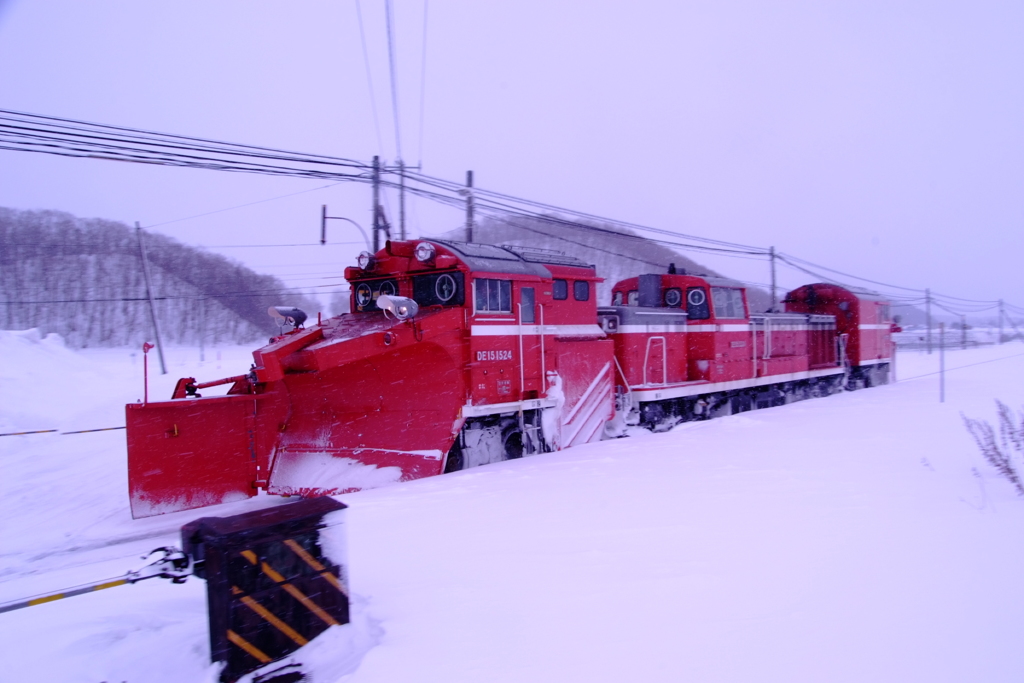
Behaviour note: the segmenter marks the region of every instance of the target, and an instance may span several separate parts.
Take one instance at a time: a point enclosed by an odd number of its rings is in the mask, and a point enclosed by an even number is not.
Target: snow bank
[[[1024,667],[1024,581],[1024,501],[983,462],[959,415],[994,419],[994,399],[1024,407],[1024,343],[947,352],[946,403],[938,401],[938,354],[900,353],[897,384],[647,433],[347,495],[346,539],[327,536],[324,547],[348,550],[350,586],[356,598],[352,625],[331,631],[297,656],[318,681],[369,683],[400,681],[831,681],[1016,681]],[[5,486],[0,506],[5,532],[0,562],[0,601],[121,574],[153,547],[176,543],[179,526],[199,516],[226,515],[287,501],[263,496],[241,503],[132,522],[127,510],[123,433],[0,438]],[[0,639],[7,651],[4,676],[14,680],[166,682],[209,679],[203,581],[178,586],[156,580],[0,615]],[[105,376],[84,405],[73,405],[56,372],[51,384],[24,381],[52,348],[8,338],[24,362],[3,369],[29,402],[50,400],[57,414],[116,409],[139,395],[141,370],[124,351],[84,352],[71,367]],[[169,354],[172,375],[154,380],[167,392],[180,375],[211,376],[192,349]],[[249,367],[242,352],[215,377]]]
[[[63,338],[54,332],[43,337],[38,328],[21,331],[0,331],[0,388],[0,433],[54,428],[56,421],[82,408],[80,387],[101,381],[102,377],[100,369],[65,346]],[[72,403],[54,400],[56,392],[67,392],[80,398]]]

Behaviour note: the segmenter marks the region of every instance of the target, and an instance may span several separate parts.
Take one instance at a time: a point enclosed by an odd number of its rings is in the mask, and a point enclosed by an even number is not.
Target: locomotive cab
[[[647,274],[617,282],[612,291],[612,307],[602,310],[602,317],[619,327],[617,339],[626,382],[630,385],[648,385],[703,381],[716,382],[735,377],[749,376],[751,353],[750,325],[745,290],[726,280],[671,272],[666,274]]]

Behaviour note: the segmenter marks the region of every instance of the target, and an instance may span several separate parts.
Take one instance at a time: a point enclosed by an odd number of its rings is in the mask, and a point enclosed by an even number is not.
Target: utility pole
[[[167,371],[154,307],[149,266],[140,225],[137,220],[135,224],[142,263],[150,318],[153,329],[161,367],[161,374],[167,374]]]
[[[466,210],[466,241],[472,244],[473,240],[474,218],[473,177],[473,170],[468,170],[466,178],[466,195],[467,199]]]
[[[944,357],[944,343],[945,323],[940,321],[939,326],[939,334],[940,376],[940,403],[944,403],[944,397],[945,393],[944,388],[944,372],[945,368]]]
[[[962,349],[966,351],[967,345],[967,331],[966,316],[961,314],[961,327],[962,331],[961,340]]]
[[[776,273],[776,256],[774,247],[773,246],[769,248],[771,279],[771,305],[768,312],[775,312],[776,308],[777,300]]]
[[[999,330],[998,343],[1002,344],[1004,340],[1003,337],[1003,330],[1004,308],[1003,301],[1001,298],[999,301],[999,307],[998,311],[999,315],[999,324],[998,322]]]
[[[372,199],[373,203],[372,212],[372,242],[373,254],[376,254],[380,248],[379,238],[380,224],[380,163],[379,156],[373,156],[372,184]]]
[[[931,302],[930,289],[926,289],[925,291],[926,295],[926,313],[927,339],[926,343],[927,347],[927,353],[932,354],[932,330],[931,307]]]
[[[204,343],[205,337],[205,332],[207,316],[207,299],[204,298],[200,300],[202,310],[199,322],[200,359],[200,363],[205,362],[205,347]]]
[[[399,232],[400,240],[405,241],[406,237],[405,197],[405,168],[404,161],[398,160],[400,186],[399,197],[399,210],[400,214],[399,221]]]

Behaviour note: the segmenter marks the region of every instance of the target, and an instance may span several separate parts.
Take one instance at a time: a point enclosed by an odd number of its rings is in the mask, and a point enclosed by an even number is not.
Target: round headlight
[[[427,262],[433,259],[436,253],[434,245],[428,242],[421,242],[416,245],[414,253],[416,259],[421,262]]]
[[[373,260],[373,256],[369,252],[365,251],[360,253],[357,259],[357,264],[361,269],[365,270],[372,264]]]

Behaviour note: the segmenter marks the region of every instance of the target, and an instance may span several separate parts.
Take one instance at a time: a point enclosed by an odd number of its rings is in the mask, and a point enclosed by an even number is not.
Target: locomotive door
[[[519,350],[521,378],[521,394],[523,399],[536,398],[542,396],[544,392],[542,377],[542,364],[541,360],[543,327],[542,320],[538,320],[538,315],[542,318],[535,300],[535,288],[523,286],[519,291],[519,303],[517,307],[517,321],[519,329]]]
[[[644,363],[644,381],[646,385],[663,384],[667,383],[667,368],[666,339],[662,336],[648,337]]]

